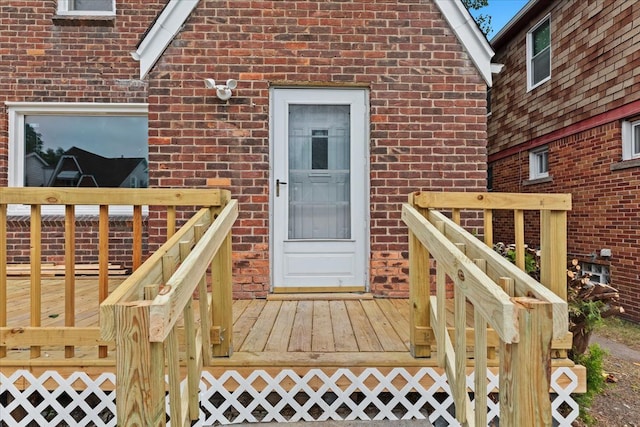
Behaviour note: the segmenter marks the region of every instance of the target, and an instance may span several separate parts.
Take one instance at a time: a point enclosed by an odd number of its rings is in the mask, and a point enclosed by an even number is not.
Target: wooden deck
[[[233,306],[233,357],[215,359],[215,365],[227,367],[234,366],[346,366],[425,366],[424,361],[413,359],[409,354],[409,305],[406,299],[375,299],[369,294],[325,294],[302,296],[272,295],[269,299],[235,300]],[[97,299],[98,277],[76,277],[76,327],[98,327],[99,304]],[[42,278],[42,327],[65,327],[64,310],[64,278]],[[8,307],[8,327],[16,329],[30,327],[29,278],[9,278],[8,301],[17,302]],[[13,359],[28,358],[28,351],[11,349],[7,359],[0,359],[0,365],[6,365]],[[62,348],[43,347],[50,362],[62,359]],[[110,292],[125,278],[120,276],[110,278]],[[111,351],[102,365],[109,365],[115,354]],[[91,357],[91,351],[87,351],[86,357]]]
[[[214,366],[220,368],[291,367],[432,367],[436,366],[435,359],[414,359],[409,353],[409,304],[407,299],[392,299],[374,298],[369,294],[351,294],[287,295],[277,294],[265,299],[235,300],[233,304],[233,355],[228,358],[214,358]],[[98,327],[99,307],[97,297],[98,277],[76,277],[76,327]],[[64,311],[64,277],[42,278],[42,326],[61,327],[65,326]],[[29,296],[30,282],[28,278],[9,278],[8,300],[16,303],[9,304],[7,327],[17,329],[30,327],[30,313]],[[46,357],[30,361],[30,366],[69,366],[69,361],[64,361],[63,347],[42,347]],[[8,357],[0,360],[0,366],[17,366],[30,357],[27,348],[9,350]],[[99,365],[109,371],[114,363],[115,353],[111,345],[108,357],[100,361]],[[95,349],[79,347],[77,356],[88,359],[95,359]],[[109,278],[110,291],[114,290],[126,277],[118,276]],[[467,312],[468,324],[472,321],[472,313]],[[553,365],[562,366],[562,360],[555,360]]]
[[[324,294],[320,295],[272,295],[267,299],[235,300],[233,304],[233,353],[231,357],[213,358],[213,365],[203,369],[213,377],[220,378],[232,371],[245,378],[251,378],[257,371],[276,379],[285,369],[293,372],[301,378],[319,369],[328,377],[336,376],[339,370],[346,368],[355,375],[366,375],[368,368],[376,368],[381,375],[390,375],[394,369],[401,368],[408,375],[418,375],[421,386],[428,390],[435,383],[431,375],[419,375],[422,368],[433,368],[438,372],[444,371],[437,367],[436,358],[413,358],[409,352],[409,304],[407,299],[388,299],[374,298],[368,294]],[[65,377],[81,371],[93,378],[116,370],[114,345],[110,345],[107,358],[97,359],[97,347],[76,347],[76,358],[64,360],[64,347],[42,347],[42,356],[38,359],[29,360],[29,348],[9,349],[7,358],[0,358],[0,368],[6,377],[16,370],[26,369],[35,376],[41,375],[52,369]],[[78,326],[93,327],[98,325],[97,277],[77,277],[76,282],[76,322]],[[42,326],[64,326],[64,278],[43,278]],[[8,307],[8,326],[17,329],[29,326],[29,279],[11,278],[8,285],[9,301],[21,301]],[[563,367],[571,369],[579,378],[578,392],[583,392],[586,384],[584,369],[562,359],[554,359],[552,363],[554,369]],[[341,377],[335,380],[335,386],[347,389],[352,386],[352,381]],[[323,380],[313,375],[307,386],[317,389],[323,387]],[[110,277],[110,290],[114,290],[125,277]],[[391,383],[402,388],[406,379],[399,374]],[[373,376],[362,383],[373,389],[378,382]],[[257,390],[267,387],[268,383],[257,380],[251,385]],[[231,391],[241,383],[230,380],[224,384]],[[285,389],[297,387],[296,382],[284,382],[279,385]],[[557,380],[564,388],[570,381],[565,375]],[[30,383],[21,381],[14,385],[20,389],[28,387]],[[497,375],[497,361],[493,360],[490,369]],[[473,359],[468,359],[468,373],[473,369]],[[45,386],[57,387],[56,383],[47,380]],[[100,386],[106,390],[113,388],[106,382]]]
[[[408,301],[403,299],[374,299],[369,295],[343,295],[331,295],[307,296],[301,299],[277,296],[272,300],[236,300],[233,307],[234,327],[234,347],[236,351],[228,362],[256,365],[268,361],[274,365],[287,366],[361,366],[423,365],[409,355],[409,310]],[[226,366],[225,361],[218,362]]]

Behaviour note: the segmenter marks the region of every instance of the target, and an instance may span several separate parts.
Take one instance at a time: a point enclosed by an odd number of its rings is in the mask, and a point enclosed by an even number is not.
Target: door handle
[[[279,197],[280,195],[280,185],[285,185],[288,183],[286,182],[281,181],[278,179],[276,179],[276,197]]]

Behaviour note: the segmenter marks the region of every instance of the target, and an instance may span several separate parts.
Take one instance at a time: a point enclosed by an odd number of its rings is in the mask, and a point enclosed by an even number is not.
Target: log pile
[[[569,308],[569,329],[573,334],[573,356],[582,354],[587,350],[592,331],[602,318],[608,317],[624,313],[624,309],[620,306],[618,290],[607,284],[594,282],[590,273],[582,272],[578,259],[573,259],[568,262],[567,269],[567,301]],[[540,252],[525,246],[525,270],[534,280],[540,281]],[[515,262],[515,244],[507,245],[501,242],[494,245],[494,250],[512,262]]]
[[[619,291],[608,284],[598,283],[591,280],[591,274],[582,272],[578,260],[574,259],[567,264],[567,301],[569,305],[569,314],[570,330],[573,334],[573,355],[583,354],[587,350],[592,330],[600,319],[623,313],[624,311],[619,302]]]

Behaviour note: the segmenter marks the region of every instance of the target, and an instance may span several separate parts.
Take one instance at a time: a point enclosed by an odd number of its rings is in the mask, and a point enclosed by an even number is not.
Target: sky
[[[492,30],[487,37],[490,40],[521,10],[528,1],[529,0],[488,0],[488,6],[483,8],[478,11],[472,11],[472,15],[483,14],[491,16],[492,20],[491,24]]]
[[[41,135],[44,151],[50,148],[55,151],[58,147],[62,147],[65,151],[74,146],[108,158],[121,157],[147,157],[147,118],[138,116],[57,116],[53,115],[43,116],[32,115],[26,117],[26,123],[30,125]]]

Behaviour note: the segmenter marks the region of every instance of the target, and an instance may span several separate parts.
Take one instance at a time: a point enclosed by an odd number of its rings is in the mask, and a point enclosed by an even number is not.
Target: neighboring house
[[[4,0],[0,5],[0,97],[5,109],[0,121],[0,164],[9,174],[0,177],[2,185],[21,186],[24,166],[24,123],[72,117],[78,123],[91,116],[106,119],[92,128],[96,136],[121,128],[109,121],[119,117],[148,117],[149,187],[187,187],[226,186],[240,202],[240,216],[234,229],[235,297],[261,297],[270,292],[323,291],[366,291],[392,296],[407,296],[407,231],[400,218],[401,205],[412,190],[483,191],[486,183],[486,87],[491,85],[491,48],[462,3],[455,0],[227,2],[187,0],[156,0],[98,1],[92,11],[74,10],[71,2]],[[149,211],[150,249],[161,240],[164,223]],[[205,88],[205,79],[215,79],[218,85],[234,78],[238,86],[230,91]]]
[[[24,164],[24,186],[37,187],[43,186],[48,183],[52,175],[53,169],[39,154],[31,152],[25,155]]]
[[[96,187],[129,188],[147,188],[147,161],[143,158],[127,158],[123,157],[113,158],[107,158],[81,149],[76,147],[72,147],[64,153],[59,160],[51,177],[47,183],[48,187]]]
[[[619,289],[627,317],[640,322],[640,276],[637,269],[640,256],[640,43],[640,3],[629,0],[603,0],[587,2],[575,0],[531,0],[491,42],[496,54],[494,61],[504,65],[491,90],[491,112],[488,125],[490,182],[494,191],[543,193],[565,192],[573,195],[573,208],[568,217],[568,254],[580,260],[585,270],[593,272],[596,280],[607,281]]]

